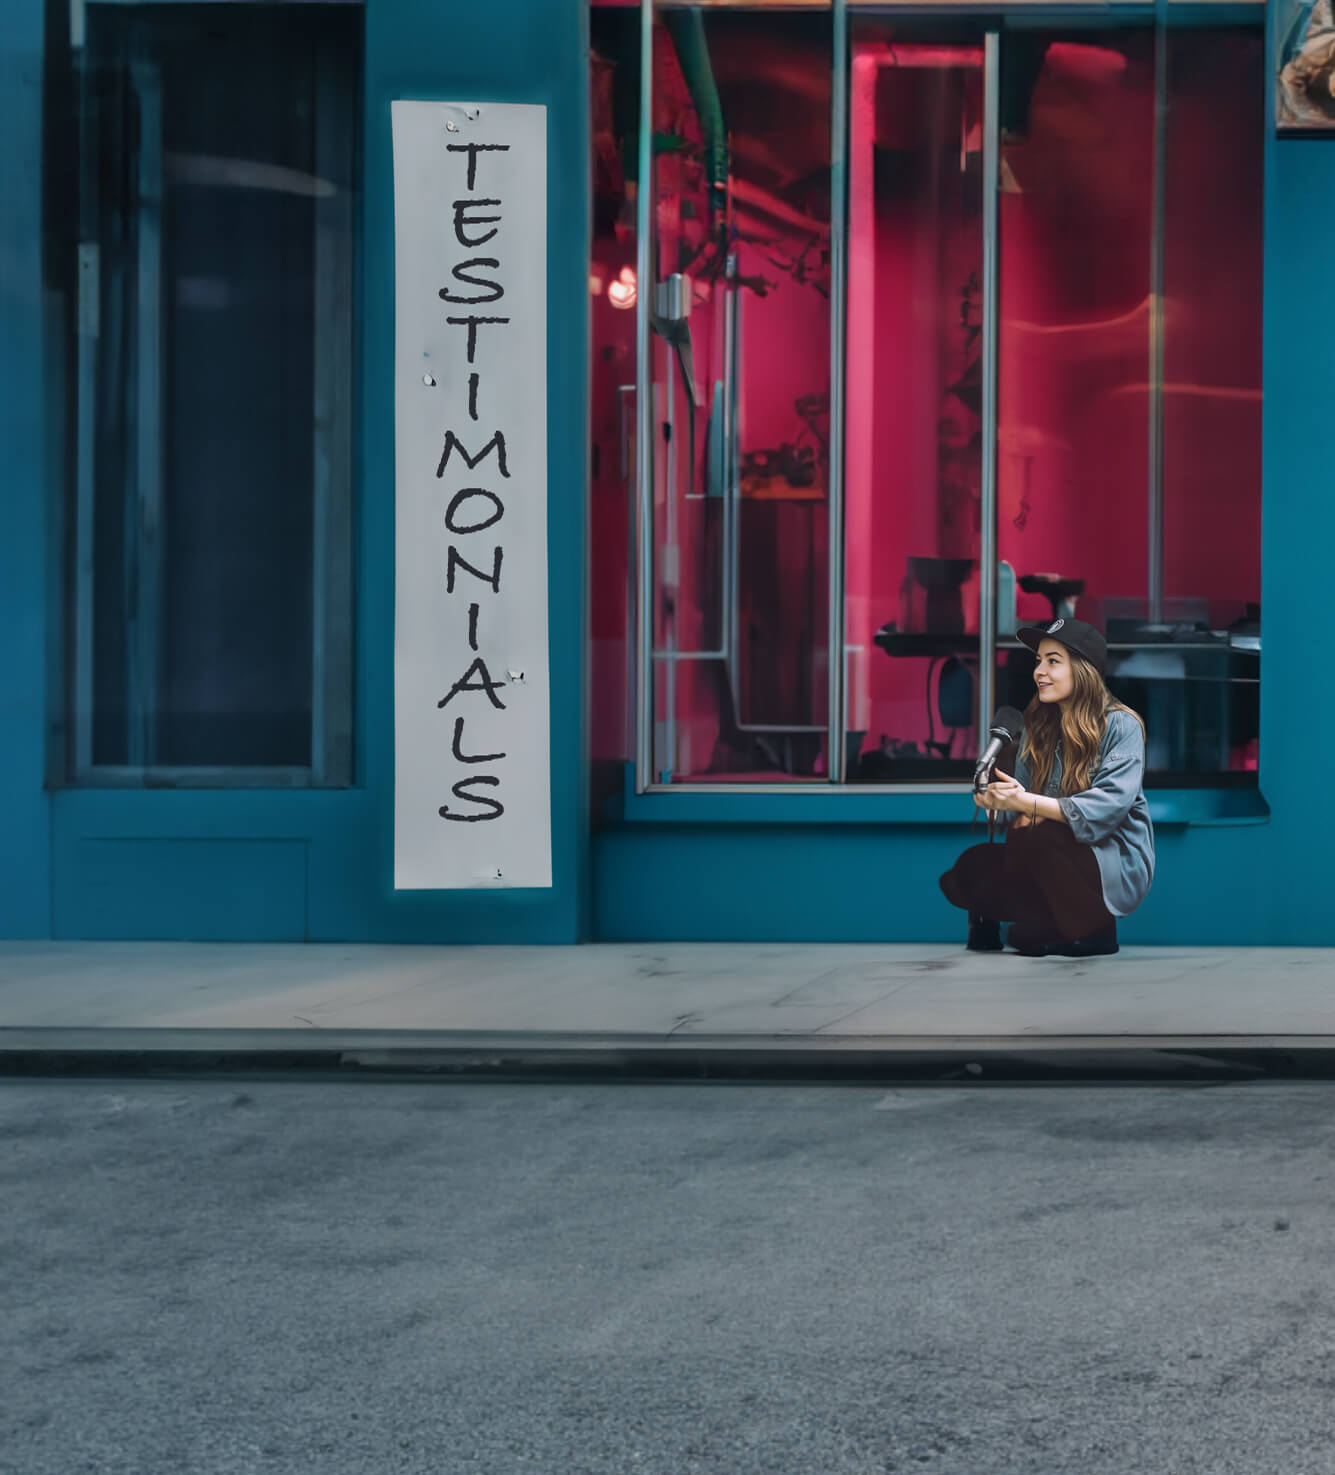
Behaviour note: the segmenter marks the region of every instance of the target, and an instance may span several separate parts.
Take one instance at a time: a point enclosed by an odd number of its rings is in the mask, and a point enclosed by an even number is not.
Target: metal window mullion
[[[637,537],[636,480],[630,460],[629,416],[634,415],[636,384],[618,385],[619,445],[619,474],[626,497],[626,568],[622,714],[622,752],[628,760],[635,754],[637,728],[635,695],[637,688],[636,606],[637,600]]]
[[[311,768],[315,785],[347,785],[352,779],[352,501],[351,466],[353,273],[352,269],[353,209],[351,190],[352,112],[340,87],[343,74],[336,48],[323,44],[316,53],[314,139],[316,176],[334,183],[334,191],[314,201],[314,321],[313,444]]]
[[[641,0],[640,29],[640,92],[636,215],[637,249],[636,344],[636,436],[637,575],[636,626],[637,660],[636,713],[636,790],[643,793],[651,781],[654,672],[651,657],[653,634],[653,519],[654,397],[652,393],[651,315],[654,291],[652,238],[653,212],[653,82],[654,0]]]
[[[664,633],[669,660],[664,672],[663,741],[655,776],[660,781],[669,781],[677,763],[677,723],[676,719],[677,669],[673,657],[677,652],[677,618],[681,584],[680,531],[678,525],[678,474],[676,424],[677,381],[675,355],[670,351],[665,354],[663,405],[665,445],[663,580],[666,593],[664,605]],[[653,293],[658,294],[658,285],[655,281]],[[668,316],[666,305],[660,315]]]
[[[132,63],[132,76],[139,117],[136,206],[135,441],[132,480],[127,489],[127,656],[128,758],[131,765],[151,766],[157,762],[160,684],[162,676],[162,630],[165,542],[162,390],[164,349],[162,315],[162,210],[164,190],[161,75],[152,63]]]
[[[980,370],[981,376],[981,424],[978,720],[980,740],[995,704],[995,671],[998,532],[997,525],[997,451],[998,417],[997,372],[999,324],[999,259],[1000,33],[992,29],[986,33],[984,56],[984,107],[982,192],[982,269]]]
[[[308,789],[319,785],[311,768],[279,765],[247,767],[222,765],[192,766],[168,765],[134,766],[116,764],[103,764],[73,775],[75,783],[103,788],[201,789],[251,788],[288,789]]]
[[[1164,361],[1165,215],[1167,159],[1168,56],[1165,0],[1156,0],[1155,69],[1151,235],[1148,394],[1147,398],[1148,428],[1147,613],[1151,624],[1163,620],[1164,422]]]
[[[830,783],[840,783],[844,778],[845,738],[845,552],[844,548],[845,394],[845,363],[848,249],[849,26],[847,0],[832,0],[833,55],[831,143],[830,427],[828,497],[828,579],[829,593],[827,645],[828,712],[827,717],[827,775]]]
[[[99,222],[98,114],[87,59],[81,54],[76,61],[79,95],[79,240],[76,259],[77,337],[74,557],[73,681],[71,690],[73,747],[72,766],[76,773],[91,767],[94,699],[95,459],[97,404],[97,366],[101,328],[101,257],[97,234]],[[82,15],[76,44],[83,47]]]
[[[724,437],[725,455],[724,482],[724,579],[723,600],[724,614],[723,645],[727,655],[727,675],[736,715],[740,717],[740,430],[739,395],[741,312],[738,253],[734,250],[728,253],[725,262],[724,323]]]
[[[100,274],[98,246],[94,243],[81,243],[78,249],[79,307],[77,370],[74,609],[73,756],[75,770],[88,768],[92,761],[94,682],[94,598],[95,442],[98,335],[96,321]]]

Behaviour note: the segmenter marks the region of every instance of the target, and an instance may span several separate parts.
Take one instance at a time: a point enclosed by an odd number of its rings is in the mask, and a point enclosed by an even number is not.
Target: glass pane
[[[353,188],[357,16],[339,8],[148,8],[90,5],[88,15],[82,142],[82,291],[96,297],[97,333],[81,335],[81,416],[91,420],[90,453],[81,469],[78,528],[92,566],[81,661],[90,661],[91,732],[79,765],[309,766],[312,758],[317,501],[346,466],[330,472],[330,416],[349,412],[330,384],[346,380],[349,358],[351,213],[341,206]]]
[[[861,21],[852,28],[849,160],[850,193],[846,395],[846,566],[848,777],[853,782],[957,781],[971,776],[975,751],[982,441],[981,392],[982,169],[984,81],[982,32],[977,29],[926,30],[911,22]]]
[[[1170,648],[1141,652],[1118,664],[1118,691],[1147,717],[1150,767],[1169,773],[1255,783],[1259,724],[1260,630],[1262,267],[1264,130],[1256,126],[1265,93],[1264,42],[1260,30],[1173,29],[1168,32],[1168,100],[1164,238],[1163,553],[1164,609],[1159,636]]]
[[[1023,710],[1033,697],[1032,656],[1007,637],[1021,624],[1074,614],[1106,627],[1112,640],[1143,616],[1147,591],[1151,265],[1154,166],[1155,50],[1153,29],[1006,36],[1002,51],[998,481],[998,700]],[[1109,664],[1110,685],[1130,701],[1118,684],[1116,654]]]
[[[654,340],[653,778],[658,781],[785,781],[824,778],[828,698],[828,480],[831,34],[829,12],[791,15],[673,8],[662,13],[655,37],[654,184],[656,287]]]

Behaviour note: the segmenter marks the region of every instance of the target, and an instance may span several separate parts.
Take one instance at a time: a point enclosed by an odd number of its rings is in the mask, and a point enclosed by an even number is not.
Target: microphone
[[[1022,714],[1013,707],[1002,707],[996,713],[989,731],[990,741],[979,757],[975,770],[974,779],[974,791],[981,791],[990,782],[997,757],[1007,744],[1019,741],[1023,737],[1024,727]]]

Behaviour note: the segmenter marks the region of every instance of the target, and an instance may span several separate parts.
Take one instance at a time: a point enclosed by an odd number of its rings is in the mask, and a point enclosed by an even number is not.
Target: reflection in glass
[[[82,778],[100,768],[310,768],[328,782],[332,733],[340,732],[333,764],[347,782],[352,712],[327,700],[347,686],[350,579],[351,263],[357,45],[356,16],[315,6],[293,11],[103,5],[88,8],[80,104],[78,416],[73,767]],[[330,673],[340,630],[343,670]]]
[[[1147,768],[1162,784],[1255,769],[1259,664],[1261,132],[1253,126],[1263,76],[1260,33],[1190,29],[1166,33],[1161,54],[1149,29],[1011,38],[1003,56],[998,544],[1001,567],[999,698],[1022,708],[1031,693],[1029,655],[1004,642],[1013,625],[1077,612],[1105,628],[1110,642],[1109,684],[1148,720]],[[1156,142],[1156,82],[1168,106]],[[1155,170],[1162,172],[1162,202],[1156,214]]]
[[[1254,781],[1258,765],[1260,640],[1262,238],[1263,132],[1254,123],[1264,104],[1264,44],[1260,30],[1181,30],[1166,35],[1168,96],[1164,229],[1163,506],[1162,525],[1163,623],[1179,648],[1120,663],[1119,686],[1149,717],[1151,767],[1191,774],[1233,773],[1239,782]]]
[[[1146,599],[1149,474],[1149,402],[1155,107],[1155,49],[1152,29],[1084,33],[1077,38],[1040,34],[1019,38],[1001,55],[1004,96],[1001,191],[1000,338],[998,462],[999,643],[1021,625],[1074,614],[1103,626],[1111,608]],[[1013,644],[999,651],[998,699],[1023,709],[1033,695],[1031,655]]]
[[[666,8],[655,25],[653,149],[653,344],[652,781],[744,782],[822,779],[826,768],[827,687],[831,38],[829,14],[722,13]],[[634,280],[633,199],[645,183],[636,179],[639,15],[595,8],[595,244],[590,286],[594,299],[595,564],[609,573],[595,592],[595,757],[611,757],[623,735],[615,693],[628,690],[623,583],[615,574],[626,547],[626,386],[633,384],[634,314],[616,311],[645,286]]]
[[[984,56],[981,33],[974,44],[944,43],[896,23],[878,22],[854,26],[850,99],[849,311],[847,333],[846,593],[850,782],[955,781],[973,771],[982,457],[982,341]]]

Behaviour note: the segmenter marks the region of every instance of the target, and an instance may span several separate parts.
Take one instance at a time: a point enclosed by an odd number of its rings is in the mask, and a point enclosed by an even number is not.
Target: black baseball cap
[[[1104,635],[1093,625],[1073,618],[1067,619],[1057,618],[1047,625],[1021,627],[1016,632],[1016,639],[1036,653],[1042,640],[1050,638],[1080,655],[1103,676],[1106,670],[1107,647]]]

